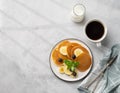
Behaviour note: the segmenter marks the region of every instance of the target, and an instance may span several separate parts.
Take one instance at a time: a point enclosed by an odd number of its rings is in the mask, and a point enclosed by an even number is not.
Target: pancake
[[[85,53],[82,53],[82,54],[78,56],[75,60],[77,62],[79,62],[79,66],[77,67],[79,71],[83,72],[87,70],[91,65],[92,64],[90,55]]]
[[[67,45],[71,43],[70,42],[66,40],[65,40],[61,42],[57,45],[57,49],[59,50],[62,46],[69,46]]]
[[[67,48],[68,56],[71,60],[72,58],[72,56],[71,51],[73,47],[78,46],[80,45],[77,43],[70,43]]]
[[[92,62],[91,56],[90,55],[87,49],[78,43],[74,42],[71,42],[66,40],[61,42],[55,47],[55,50],[54,48],[52,52],[52,56],[53,62],[56,64],[54,65],[61,66],[62,66],[64,62],[64,60],[71,60],[77,62],[79,62],[79,64],[77,68],[80,72],[84,72],[85,71],[91,66]],[[82,51],[81,53],[79,52],[78,56],[76,56],[73,60],[72,56],[73,56],[75,52],[73,52],[77,49],[78,49]],[[65,50],[65,53],[68,55],[64,55],[64,53],[60,52],[60,48],[62,47],[66,47],[67,51],[67,54]]]

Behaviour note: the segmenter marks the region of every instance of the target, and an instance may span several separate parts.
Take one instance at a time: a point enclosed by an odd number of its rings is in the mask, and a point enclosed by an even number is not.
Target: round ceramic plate
[[[65,40],[67,40],[71,42],[75,42],[81,45],[88,50],[92,60],[92,63],[90,67],[89,66],[89,70],[88,68],[85,72],[78,72],[78,76],[74,78],[71,77],[65,74],[63,74],[59,73],[59,69],[54,63],[52,59],[52,55],[50,53],[50,60],[49,58],[50,62],[50,66],[53,73],[59,78],[65,81],[77,81],[82,79],[87,76],[90,71],[92,67],[93,62],[93,58],[92,53],[90,49],[86,44],[81,41],[77,39],[65,39],[61,41],[56,44],[53,48],[51,52],[52,54],[53,49],[61,42]]]

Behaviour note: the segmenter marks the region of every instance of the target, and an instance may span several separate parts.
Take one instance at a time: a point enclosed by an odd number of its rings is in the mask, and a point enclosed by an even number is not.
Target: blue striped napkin
[[[95,91],[95,93],[120,93],[120,44],[116,44],[118,45],[114,45],[110,50],[106,52],[104,56],[100,62],[91,73],[88,77],[84,80],[83,81],[79,86],[78,89],[81,85],[81,87],[85,87],[92,79],[96,77],[97,74],[108,61],[109,59],[115,55],[118,55],[117,59],[115,61],[112,65],[112,66],[108,68],[105,72],[103,77],[99,83]],[[89,87],[89,90],[93,90],[97,81],[96,81],[93,85]],[[83,92],[79,90],[80,92],[81,93],[85,93],[87,92]]]

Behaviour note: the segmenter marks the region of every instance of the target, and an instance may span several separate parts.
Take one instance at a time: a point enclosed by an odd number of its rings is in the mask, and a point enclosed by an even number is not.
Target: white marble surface
[[[109,48],[120,41],[120,0],[83,0],[79,1],[71,0],[0,0],[0,93],[79,93],[77,89],[78,85],[81,81],[71,83],[60,80],[56,77],[54,75],[51,71],[49,65],[49,55],[52,47],[59,41],[66,38],[76,38],[81,40],[85,42],[91,49],[93,53],[94,57],[94,63],[96,64],[100,60],[107,48]],[[94,18],[100,19],[107,25],[108,29],[108,34],[106,39],[102,42],[104,47],[98,48],[92,43],[86,40],[84,33],[83,27],[87,21]],[[85,5],[86,9],[86,16],[84,22],[78,24],[74,23],[70,20],[70,13],[73,5],[77,3],[81,3]]]

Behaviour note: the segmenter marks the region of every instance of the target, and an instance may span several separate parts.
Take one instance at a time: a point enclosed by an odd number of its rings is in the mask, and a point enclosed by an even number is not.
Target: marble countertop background
[[[93,53],[94,57],[94,65],[96,65],[102,57],[105,51],[115,44],[120,42],[120,0],[80,0],[82,1],[76,0],[0,0],[0,93],[79,93],[77,88],[81,81],[75,82],[69,83],[71,82],[65,82],[61,80],[54,76],[50,69],[49,62],[49,55],[52,48],[57,42],[63,39],[68,38],[76,38],[81,40],[85,42],[91,49]],[[100,48],[97,48],[96,45],[88,41],[87,40],[84,35],[84,31],[83,27],[87,21],[95,18],[99,19],[107,25],[108,29],[108,34],[106,38],[102,43],[104,45]],[[70,13],[73,6],[77,3],[81,3],[85,5],[86,9],[86,15],[85,20],[81,23],[76,24],[71,21],[70,17]]]

